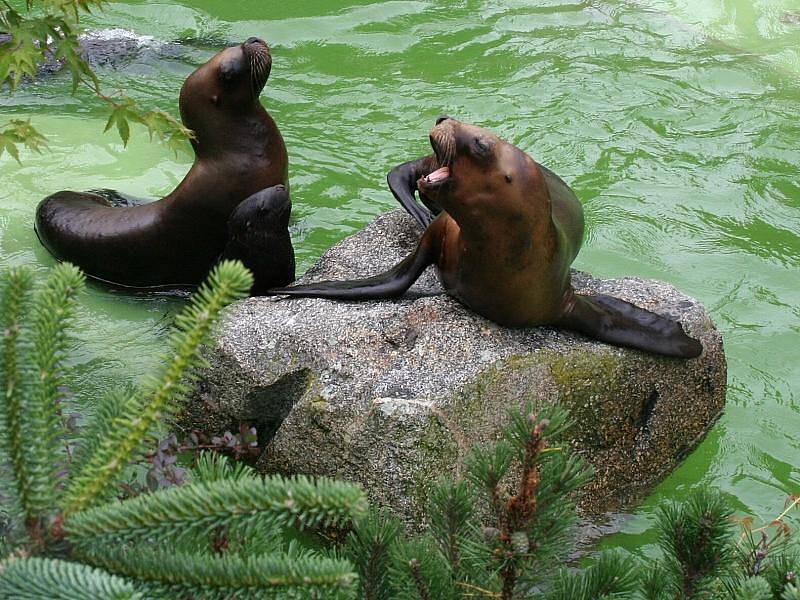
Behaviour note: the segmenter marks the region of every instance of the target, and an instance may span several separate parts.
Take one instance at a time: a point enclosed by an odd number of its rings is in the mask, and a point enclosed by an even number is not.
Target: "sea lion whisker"
[[[255,69],[255,58],[253,54],[248,55],[248,59],[250,70],[250,78],[249,76],[251,95],[255,98],[255,81],[254,77]]]

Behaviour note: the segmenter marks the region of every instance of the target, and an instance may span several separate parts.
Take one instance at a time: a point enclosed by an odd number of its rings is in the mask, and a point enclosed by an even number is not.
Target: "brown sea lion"
[[[65,191],[56,193],[43,200],[37,207],[35,229],[42,243],[56,258],[74,263],[92,277],[120,286],[138,288],[178,288],[200,284],[226,247],[229,216],[241,202],[257,192],[278,185],[287,185],[288,159],[283,139],[274,121],[261,105],[259,96],[270,74],[272,60],[268,45],[258,38],[250,38],[241,45],[225,48],[187,78],[180,91],[180,110],[183,123],[195,133],[192,145],[195,152],[195,162],[183,180],[171,194],[157,201],[118,207],[105,195]],[[285,261],[293,260],[293,255],[284,254]]]
[[[269,294],[356,300],[396,297],[402,295],[431,263],[436,265],[445,290],[479,314],[507,327],[550,325],[576,331],[605,342],[688,359],[702,354],[701,342],[687,336],[679,323],[608,295],[577,295],[571,286],[570,266],[582,243],[584,226],[582,206],[567,184],[516,147],[484,129],[445,117],[439,119],[430,134],[434,155],[399,166],[388,177],[391,189],[404,206],[427,228],[414,252],[391,270],[364,280],[315,283],[271,290]],[[430,211],[439,213],[435,219],[413,200],[415,187]]]
[[[295,280],[295,258],[288,227],[291,210],[291,202],[288,191],[284,185],[277,185],[258,192],[240,203],[233,212],[228,221],[228,241],[220,260],[239,260],[252,272],[254,281],[250,295],[262,295],[276,285],[287,285]]]

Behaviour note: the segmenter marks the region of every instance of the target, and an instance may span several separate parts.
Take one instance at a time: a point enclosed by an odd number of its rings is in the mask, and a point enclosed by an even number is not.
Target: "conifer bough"
[[[251,274],[238,262],[220,263],[177,319],[169,337],[161,371],[140,389],[128,388],[109,392],[98,402],[95,421],[82,430],[88,436],[70,458],[63,447],[66,430],[60,408],[69,382],[64,366],[77,295],[84,282],[81,272],[67,263],[57,266],[29,300],[33,279],[30,269],[9,270],[0,280],[0,324],[3,334],[0,362],[0,463],[0,491],[15,523],[5,531],[4,549],[11,554],[0,562],[0,598],[250,598],[273,597],[322,598],[351,597],[356,578],[351,563],[285,542],[285,529],[345,526],[366,510],[366,497],[357,485],[325,479],[261,477],[242,467],[230,468],[225,458],[201,458],[192,483],[117,502],[119,478],[131,462],[140,456],[149,440],[180,410],[201,363],[200,351],[221,311],[229,303],[246,295],[252,284]]]

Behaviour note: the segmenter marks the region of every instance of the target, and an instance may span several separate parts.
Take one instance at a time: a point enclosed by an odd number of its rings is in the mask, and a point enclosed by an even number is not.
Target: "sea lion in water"
[[[392,269],[374,277],[352,281],[323,282],[271,290],[269,294],[356,300],[398,297],[404,293],[430,264],[436,264],[444,289],[475,312],[502,325],[516,327],[551,325],[579,332],[608,343],[636,348],[669,356],[692,358],[702,354],[702,343],[686,335],[679,323],[608,295],[577,295],[571,286],[570,266],[582,243],[584,225],[582,206],[567,184],[516,147],[484,129],[442,117],[430,133],[434,155],[399,166],[388,177],[393,193],[420,223],[427,227],[415,251]],[[428,208],[439,215],[431,221],[431,216],[413,200],[416,188]]]
[[[289,284],[295,280],[295,257],[288,229],[288,225],[291,211],[291,203],[288,191],[284,185],[277,185],[258,192],[240,203],[230,216],[228,223],[228,243],[220,259],[240,260],[253,274],[254,281],[251,291],[251,295],[263,295],[272,287]]]
[[[63,191],[45,198],[37,207],[35,227],[41,242],[56,258],[74,263],[92,277],[120,286],[152,289],[194,286],[200,283],[226,247],[228,218],[240,202],[265,188],[288,183],[288,159],[283,139],[274,121],[261,105],[259,96],[270,74],[272,60],[268,45],[258,38],[250,38],[241,45],[225,48],[189,76],[180,90],[180,110],[183,123],[195,133],[192,145],[195,152],[195,162],[183,180],[172,193],[158,201],[121,207],[104,195]]]

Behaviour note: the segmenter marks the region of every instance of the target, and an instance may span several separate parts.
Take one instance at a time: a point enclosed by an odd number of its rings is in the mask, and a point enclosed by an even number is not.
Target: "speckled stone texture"
[[[602,281],[575,271],[572,282],[579,291],[605,292],[681,321],[688,333],[702,340],[705,350],[699,359],[688,361],[660,357],[591,341],[579,335],[544,327],[520,330],[506,329],[474,314],[443,293],[431,267],[402,300],[358,303],[305,299],[250,298],[231,307],[219,328],[216,341],[207,353],[210,362],[184,423],[213,433],[236,427],[241,420],[255,423],[266,448],[257,463],[262,471],[336,476],[360,482],[376,504],[389,507],[413,525],[419,522],[431,483],[440,474],[461,472],[463,458],[475,443],[496,438],[510,406],[523,406],[529,400],[562,404],[570,409],[576,424],[571,442],[595,468],[596,475],[582,508],[598,513],[626,504],[664,478],[700,440],[724,408],[727,369],[720,336],[703,307],[668,284],[631,278]],[[379,217],[364,230],[333,247],[300,281],[361,277],[375,274],[395,264],[414,247],[421,233],[411,218],[397,210]]]

